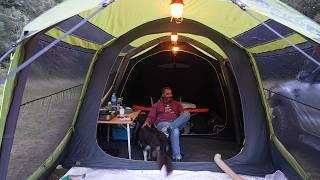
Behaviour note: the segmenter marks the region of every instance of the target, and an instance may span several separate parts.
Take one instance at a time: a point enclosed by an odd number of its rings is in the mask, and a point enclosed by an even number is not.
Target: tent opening
[[[169,42],[159,44],[150,50],[130,60],[122,78],[116,78],[120,85],[113,91],[123,98],[126,106],[132,107],[135,105],[149,107],[160,99],[162,87],[168,86],[172,88],[175,100],[182,102],[197,108],[206,108],[210,111],[203,113],[191,113],[191,117],[190,121],[181,132],[181,149],[184,155],[183,161],[195,162],[198,161],[212,161],[212,158],[215,153],[221,153],[225,159],[232,157],[238,153],[242,147],[244,137],[242,116],[238,116],[235,114],[241,114],[241,105],[238,92],[234,92],[230,89],[236,90],[236,84],[227,62],[222,63],[217,60],[202,53],[187,43],[179,43],[180,51],[174,54],[171,50],[171,45]],[[121,125],[112,125],[111,128],[106,125],[99,124],[97,138],[100,148],[110,155],[123,158],[128,158],[127,140],[125,127],[121,129]],[[139,160],[143,159],[142,151],[139,146],[135,141],[137,130],[133,127],[131,136],[133,137],[132,150],[132,159]],[[142,121],[146,119],[149,111],[142,111],[138,117],[138,121]],[[110,138],[108,142],[107,132]],[[112,97],[107,97],[108,101]]]

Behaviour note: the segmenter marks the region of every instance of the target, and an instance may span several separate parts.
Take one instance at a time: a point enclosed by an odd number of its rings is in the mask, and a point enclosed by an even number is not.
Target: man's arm
[[[146,126],[146,125],[150,127],[155,121],[157,116],[157,109],[156,104],[152,106],[147,118],[145,122],[142,127]]]

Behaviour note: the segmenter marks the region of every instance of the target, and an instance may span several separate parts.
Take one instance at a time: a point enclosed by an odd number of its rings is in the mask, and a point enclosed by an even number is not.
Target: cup
[[[124,108],[120,108],[119,112],[120,116],[124,115],[125,109]]]

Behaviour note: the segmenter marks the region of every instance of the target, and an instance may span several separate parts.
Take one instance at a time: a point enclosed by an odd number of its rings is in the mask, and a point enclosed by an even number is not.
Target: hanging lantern
[[[178,38],[178,33],[177,32],[173,32],[172,34],[171,32],[171,41],[173,44],[177,44]]]
[[[181,23],[183,19],[183,6],[184,8],[183,0],[172,0],[171,5],[171,15],[172,19],[175,19],[176,23]]]

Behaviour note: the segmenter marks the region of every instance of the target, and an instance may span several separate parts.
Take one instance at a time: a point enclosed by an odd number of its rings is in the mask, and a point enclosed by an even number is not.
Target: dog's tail
[[[163,168],[166,172],[165,173],[166,175],[170,175],[172,173],[173,169],[171,160],[169,156],[167,155],[166,150],[167,148],[165,144],[163,143],[161,143],[160,147],[160,151],[159,158],[158,160],[161,171]]]

